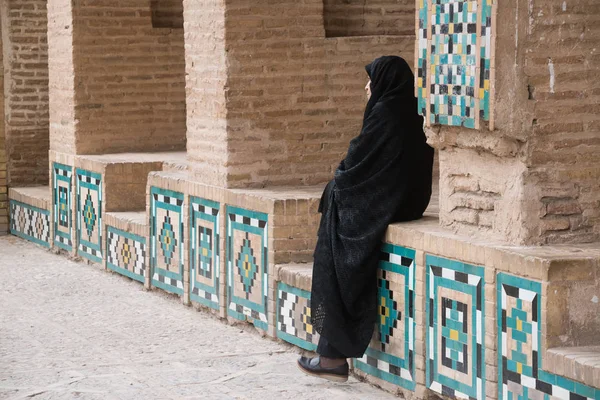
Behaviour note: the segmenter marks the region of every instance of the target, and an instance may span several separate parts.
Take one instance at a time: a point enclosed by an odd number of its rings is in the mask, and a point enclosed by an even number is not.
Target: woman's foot
[[[298,358],[298,366],[301,371],[308,375],[322,378],[336,382],[345,382],[348,380],[349,372],[349,365],[345,359],[330,359],[322,357],[315,357],[313,358],[303,357]]]

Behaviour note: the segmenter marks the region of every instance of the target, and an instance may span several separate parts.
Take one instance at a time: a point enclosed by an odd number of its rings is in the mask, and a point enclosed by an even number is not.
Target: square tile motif
[[[541,283],[506,274],[500,272],[497,276],[497,304],[499,384],[499,399],[503,400],[552,399],[586,400],[600,399],[600,389],[590,387],[550,373],[543,371],[540,347],[541,341]]]
[[[306,350],[311,351],[316,351],[319,339],[319,335],[313,328],[311,316],[310,293],[301,289],[290,286],[279,281],[277,293],[277,337]]]
[[[370,345],[362,358],[355,360],[355,368],[381,379],[411,390],[415,389],[415,321],[414,317],[415,291],[415,250],[385,243],[382,248],[377,280],[378,284],[378,322]]]
[[[438,124],[479,129],[481,120],[490,121],[493,60],[492,56],[494,8],[493,0],[420,0],[418,11],[418,25],[417,36],[418,44],[416,87],[420,113],[426,118],[428,124]]]
[[[485,337],[484,268],[429,255],[426,258],[426,316],[428,325],[426,331],[426,386],[439,394],[453,398],[485,399],[485,363],[483,338]]]
[[[152,285],[168,292],[183,295],[184,245],[184,234],[183,209],[184,197],[182,193],[151,187],[150,200],[150,261]]]
[[[50,212],[15,200],[10,200],[10,231],[12,234],[47,248],[50,247],[49,241],[50,237]]]
[[[78,255],[98,263],[102,262],[102,194],[101,175],[93,172],[80,169],[76,169],[76,230],[78,247],[77,250]]]
[[[67,251],[71,251],[73,245],[71,228],[72,226],[72,187],[71,183],[72,177],[72,167],[58,163],[53,163],[52,172],[52,180],[53,194],[52,198],[53,216],[54,244],[58,247]]]
[[[219,311],[220,254],[220,203],[196,197],[190,197],[189,211],[190,215],[190,292],[191,300]]]
[[[416,82],[415,86],[416,90],[416,96],[418,100],[418,106],[419,114],[426,118],[429,106],[428,89],[428,50],[429,46],[428,41],[429,21],[428,19],[429,9],[427,5],[427,0],[420,0],[420,6],[418,10],[417,49],[416,64]]]
[[[226,228],[227,232],[226,245],[227,277],[227,309],[228,315],[240,320],[252,322],[258,328],[267,330],[268,293],[268,231],[267,227],[269,215],[235,207],[227,206],[226,217]]]
[[[111,226],[107,226],[106,250],[107,264],[107,268],[144,284],[145,280],[146,260],[145,262],[146,252],[146,239],[142,237],[116,228]]]

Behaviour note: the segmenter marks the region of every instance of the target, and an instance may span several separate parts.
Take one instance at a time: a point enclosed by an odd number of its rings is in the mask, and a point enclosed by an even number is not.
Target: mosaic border
[[[485,384],[486,380],[485,369],[485,327],[484,268],[436,256],[426,255],[426,318],[427,322],[426,337],[426,386],[437,393],[454,398],[485,399]],[[441,356],[443,364],[446,355],[438,351],[437,334],[439,329],[448,328],[435,318],[438,314],[437,310],[441,303],[436,300],[439,287],[468,295],[471,302],[470,315],[465,317],[463,327],[471,327],[471,334],[464,333],[471,349],[471,358],[463,351],[463,358],[468,364],[461,365],[457,362],[448,367],[454,371],[460,371],[461,366],[466,369],[461,373],[467,373],[469,367],[472,375],[470,385],[438,372],[438,360]],[[452,339],[442,336],[446,342],[459,339]],[[459,332],[454,332],[459,337],[464,334]],[[454,299],[448,299],[453,303],[459,302]]]
[[[50,247],[50,211],[43,209],[15,200],[9,200],[10,220],[10,230],[11,234],[32,242],[38,245],[48,248]],[[26,227],[34,234],[38,234],[38,236],[33,236],[21,231],[17,229],[15,214],[17,207],[24,209],[21,212],[31,211],[31,213],[26,221]],[[35,229],[39,218],[42,218],[42,223],[45,230],[41,232],[41,235],[33,229]],[[33,215],[37,215],[35,219]]]
[[[495,38],[495,18],[497,5],[491,0],[452,1],[448,0],[417,0],[416,22],[415,95],[418,100],[418,112],[424,117],[427,125],[437,124],[479,129],[481,120],[488,121],[490,130],[494,130],[493,103],[493,93]]]
[[[146,265],[146,240],[145,238],[109,225],[107,225],[106,250],[106,254],[107,268],[113,271],[136,281],[143,283],[145,283]],[[131,270],[122,265],[120,265],[118,257],[115,256],[117,242],[119,238],[125,238],[131,241],[136,252],[138,259],[141,259],[141,264]]]
[[[257,212],[227,205],[226,210],[226,226],[227,234],[226,249],[227,271],[227,314],[241,321],[250,321],[257,327],[266,331],[268,328],[268,262],[268,214]],[[239,230],[250,233],[261,235],[262,241],[261,245],[262,251],[262,270],[258,272],[262,274],[262,304],[258,304],[235,296],[233,292],[233,264],[232,260],[233,252],[233,230]]]
[[[72,231],[73,212],[72,211],[72,167],[60,163],[54,162],[52,168],[52,191],[53,227],[54,245],[62,249],[70,252],[73,248]],[[66,215],[68,234],[59,230],[58,229],[60,215],[59,210],[59,190],[58,181],[66,182],[68,185],[68,190],[66,196],[67,203],[66,204],[67,210]]]
[[[76,220],[77,250],[77,254],[94,262],[101,263],[103,258],[102,249],[102,232],[103,228],[102,221],[102,204],[103,200],[102,191],[102,178],[101,174],[86,170],[77,168],[76,171]],[[94,221],[97,231],[97,243],[83,239],[81,222],[82,216],[82,207],[81,188],[85,188],[91,191],[96,191],[98,203],[96,213],[98,219]]]
[[[556,375],[543,371],[541,343],[542,315],[541,305],[542,301],[542,287],[540,283],[500,272],[497,276],[497,300],[498,346],[499,400],[511,400],[517,398],[510,392],[510,387],[516,387],[522,390],[521,398],[553,398],[575,400],[600,400],[600,388],[594,388],[561,376]],[[526,325],[531,327],[531,366],[518,365],[518,360],[511,360],[508,356],[508,331],[509,313],[507,300],[508,296],[516,299],[517,303],[527,302],[531,304],[532,309],[531,322],[523,321],[519,325]],[[520,335],[525,333],[517,331]]]
[[[289,325],[293,326],[293,320],[294,316],[291,314],[299,310],[289,309],[286,305],[289,300],[288,295],[306,299],[308,305],[308,309],[310,309],[310,305],[311,293],[307,291],[291,286],[283,282],[278,282],[277,291],[277,337],[283,340],[308,351],[316,351],[318,344],[319,336],[317,332],[306,334],[310,335],[310,341],[304,339],[298,336],[298,333],[294,334],[285,331],[284,322],[286,317],[292,320]],[[287,310],[289,315],[285,316],[282,312]],[[307,324],[312,327],[311,321],[307,319]],[[286,295],[284,300],[283,294],[285,293]],[[293,327],[297,330],[299,328]]]
[[[193,196],[190,196],[190,203],[189,207],[190,219],[190,300],[194,301],[219,311],[219,291],[221,262],[220,255],[220,204],[217,202]],[[197,219],[205,220],[213,224],[211,235],[212,253],[211,259],[213,284],[210,286],[196,280],[197,254],[198,239],[197,238]]]
[[[415,250],[387,243],[382,245],[379,268],[388,272],[403,275],[405,284],[403,314],[408,317],[404,318],[405,325],[404,359],[369,346],[363,357],[354,361],[355,368],[381,379],[409,390],[414,390],[416,386],[415,376],[415,333],[416,325],[415,316],[416,254]]]
[[[179,295],[183,295],[184,289],[184,237],[184,193],[177,192],[152,186],[150,192],[150,268],[151,284],[156,287],[171,293]],[[178,218],[176,226],[179,230],[180,238],[179,244],[177,245],[179,253],[179,273],[174,273],[161,268],[157,266],[157,259],[156,248],[158,242],[156,220],[156,211],[158,207],[173,212],[178,213]]]

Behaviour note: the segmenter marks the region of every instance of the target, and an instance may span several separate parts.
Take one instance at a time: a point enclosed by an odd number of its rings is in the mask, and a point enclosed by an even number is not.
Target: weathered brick
[[[155,1],[131,0],[126,5],[110,0],[68,2],[57,0],[49,4],[49,56],[51,60],[50,85],[52,104],[60,104],[60,108],[50,108],[50,121],[53,128],[51,148],[57,151],[80,154],[103,154],[101,153],[181,150],[185,148],[185,69],[182,0]]]
[[[409,35],[393,37],[370,36],[326,39],[322,0],[273,2],[262,0],[246,3],[223,4],[199,0],[185,1],[187,85],[198,89],[188,91],[188,153],[192,168],[204,182],[234,187],[293,185],[305,185],[321,183],[329,179],[345,152],[349,141],[358,134],[366,100],[363,89],[367,79],[363,66],[381,54],[400,54],[410,61],[414,53],[414,2],[385,2],[378,6],[378,11],[407,7],[410,16]],[[216,148],[220,150],[207,154],[205,148]],[[380,14],[380,21],[394,17]]]
[[[6,171],[6,154],[5,131],[5,109],[4,96],[0,95],[0,167],[0,171]],[[6,204],[7,196],[7,182],[4,180],[0,182],[0,202],[5,205],[0,207],[0,211],[7,211],[8,209]],[[0,216],[0,235],[8,233],[8,218],[4,216]],[[4,68],[0,68],[0,94],[5,93],[4,92]],[[3,48],[4,44],[2,39],[2,35],[0,33],[0,66],[3,66]]]
[[[6,103],[3,109],[6,117],[4,121],[7,156],[6,168],[0,168],[7,171],[8,185],[13,186],[22,186],[46,184],[48,179],[49,120],[48,113],[49,106],[48,93],[47,32],[45,28],[47,21],[46,0],[31,0],[25,3],[17,0],[8,0],[0,3],[0,13],[4,16],[2,29],[4,44],[5,66],[7,70],[5,89]],[[1,154],[0,161],[5,157]]]

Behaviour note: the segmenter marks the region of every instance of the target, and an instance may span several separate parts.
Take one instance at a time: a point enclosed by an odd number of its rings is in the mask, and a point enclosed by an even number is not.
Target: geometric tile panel
[[[235,318],[244,321],[249,321],[261,329],[267,330],[268,292],[268,245],[267,230],[268,214],[257,212],[235,207],[227,206],[226,217],[226,228],[227,232],[226,249],[227,273],[227,314]]]
[[[76,230],[78,247],[77,251],[78,255],[98,263],[102,262],[102,198],[101,175],[93,172],[80,169],[76,169]]]
[[[418,15],[419,20],[416,89],[419,105],[419,113],[426,118],[428,124],[438,124],[479,129],[480,120],[490,121],[490,97],[492,65],[492,26],[493,0],[420,0]]]
[[[52,198],[53,216],[54,238],[54,244],[60,248],[68,251],[72,251],[72,234],[71,230],[72,224],[72,189],[71,185],[72,171],[72,167],[55,162],[53,163],[52,174],[53,194]]]
[[[426,317],[427,321],[426,338],[427,355],[426,360],[426,384],[429,389],[446,396],[456,398],[485,399],[485,348],[483,340],[485,336],[484,283],[484,268],[429,255],[426,259]]]
[[[379,268],[377,272],[378,292],[378,320],[372,341],[363,357],[355,360],[355,367],[363,372],[413,391],[415,387],[415,320],[414,316],[415,292],[415,250],[405,248],[385,243],[380,254]]]
[[[168,292],[183,295],[184,244],[183,246],[184,234],[183,210],[184,194],[155,187],[151,187],[150,200],[150,261],[152,285]]]
[[[212,201],[191,196],[189,209],[190,215],[190,296],[191,300],[212,308],[218,310],[219,304],[220,260],[220,227],[219,214],[220,204]]]
[[[532,399],[552,399],[585,400],[600,399],[600,388],[596,389],[554,374],[543,371],[540,347],[541,341],[541,283],[502,273],[497,275],[497,302],[498,339],[499,391],[499,399],[503,400]]]
[[[278,282],[277,325],[277,337],[306,350],[315,351],[317,347],[319,339],[319,335],[313,328],[311,317],[310,292],[305,291],[288,285],[282,282]]]
[[[107,226],[106,250],[107,264],[108,269],[142,283],[145,283],[145,270],[146,264],[145,260],[146,254],[146,239],[142,237],[116,228],[111,226]]]
[[[15,200],[10,200],[10,232],[15,235],[45,247],[49,247],[50,229],[50,212]]]

